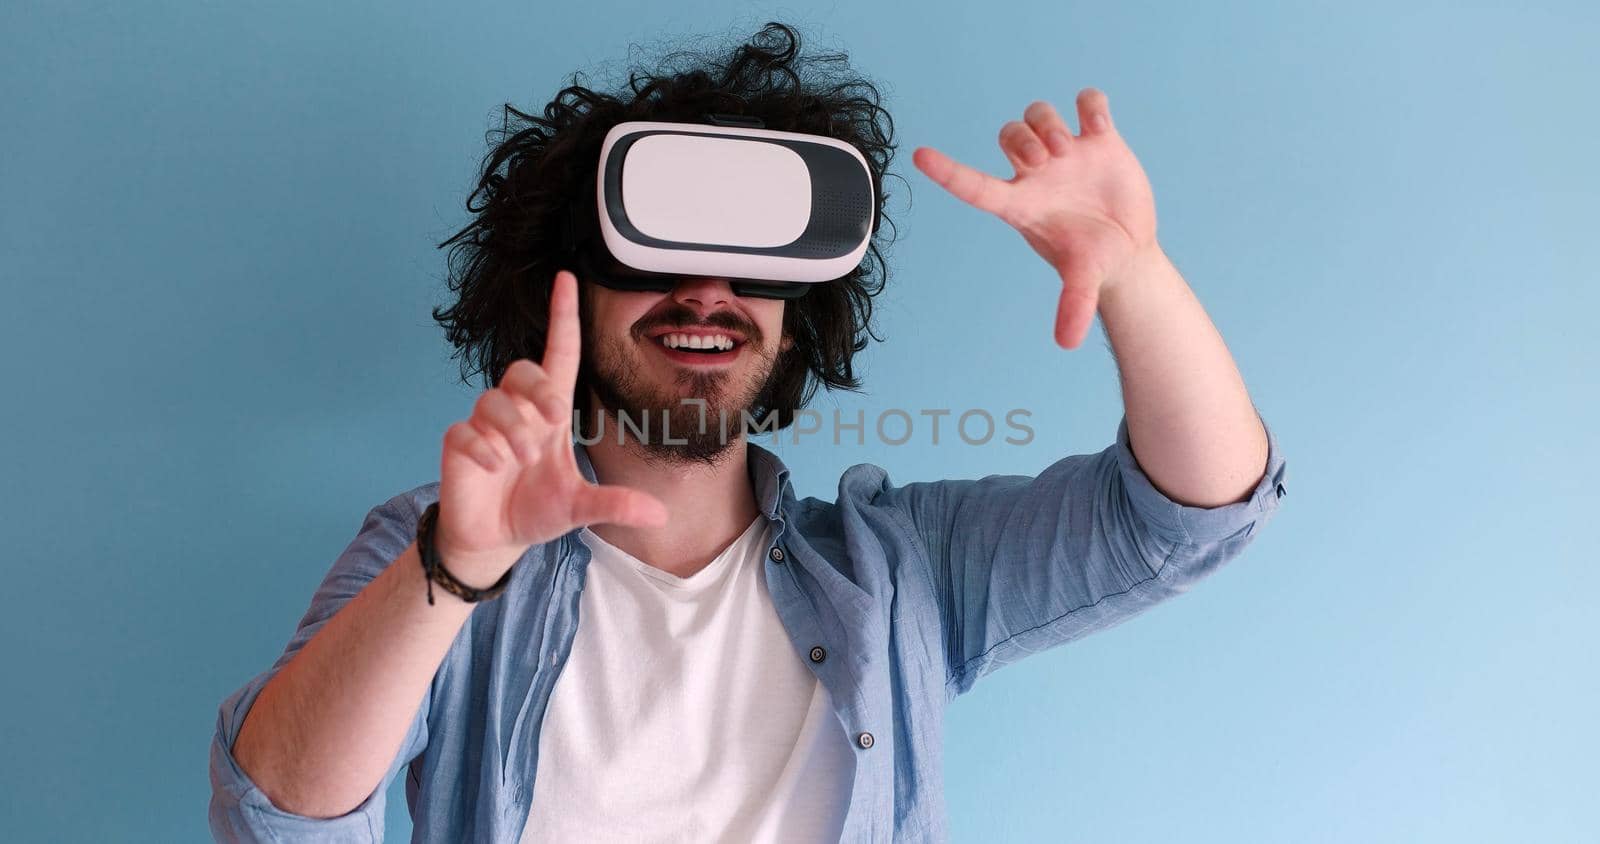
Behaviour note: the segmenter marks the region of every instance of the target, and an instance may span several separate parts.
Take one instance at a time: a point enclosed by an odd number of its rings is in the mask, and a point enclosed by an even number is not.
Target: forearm
[[[276,806],[288,812],[319,818],[340,816],[357,807],[383,780],[449,647],[475,605],[463,602],[444,589],[434,588],[435,604],[428,605],[424,575],[414,542],[331,618],[263,688],[247,715],[233,748],[235,759]]]
[[[1192,291],[1157,244],[1132,258],[1102,289],[1098,311],[1118,364],[1130,441],[1140,466],[1152,482],[1175,501],[1189,506],[1214,507],[1243,500],[1262,477],[1267,457],[1267,440],[1241,376],[1223,340]]]

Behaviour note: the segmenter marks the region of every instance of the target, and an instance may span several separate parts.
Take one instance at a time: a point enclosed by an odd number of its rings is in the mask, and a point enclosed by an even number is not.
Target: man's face
[[[593,377],[595,396],[604,412],[604,437],[615,440],[620,411],[643,431],[646,453],[669,462],[707,461],[733,444],[744,426],[741,411],[748,410],[771,376],[778,354],[792,343],[782,332],[784,300],[738,297],[725,279],[693,278],[680,281],[671,292],[618,291],[585,281],[581,292],[584,364]],[[702,399],[705,403],[704,417],[697,403],[683,403],[682,399]],[[664,411],[668,434],[674,442],[666,443],[662,428]],[[635,440],[633,427],[625,435]]]

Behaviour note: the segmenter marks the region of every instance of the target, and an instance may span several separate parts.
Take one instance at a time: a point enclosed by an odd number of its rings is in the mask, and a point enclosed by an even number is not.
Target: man
[[[796,499],[786,467],[747,437],[739,411],[775,412],[785,425],[817,385],[854,386],[850,366],[872,291],[856,274],[789,300],[738,293],[727,278],[685,277],[663,292],[614,289],[604,270],[533,272],[565,198],[592,179],[596,137],[621,119],[681,118],[733,91],[772,128],[836,134],[876,153],[887,144],[837,113],[862,107],[860,99],[756,94],[797,54],[790,48],[742,47],[719,79],[691,73],[656,81],[630,103],[592,98],[590,111],[549,109],[561,131],[521,130],[489,156],[469,245],[451,336],[478,344],[498,383],[444,437],[440,479],[376,506],[328,574],[282,658],[223,703],[212,749],[212,831],[223,840],[372,840],[381,838],[385,787],[408,762],[407,796],[419,840],[918,841],[945,838],[940,752],[943,706],[990,671],[1026,654],[1111,626],[1187,588],[1241,551],[1278,507],[1285,466],[1218,333],[1156,241],[1153,197],[1142,169],[1113,126],[1105,95],[1089,88],[1077,95],[1077,136],[1048,103],[1035,102],[999,132],[1016,177],[1003,182],[920,147],[914,164],[955,196],[1010,223],[1063,280],[1054,338],[1075,349],[1098,311],[1120,367],[1126,413],[1110,448],[1061,459],[1036,476],[893,484],[880,468],[859,464],[841,477],[837,500]],[[588,425],[616,424],[621,415],[672,420],[673,439],[625,432],[584,438]]]

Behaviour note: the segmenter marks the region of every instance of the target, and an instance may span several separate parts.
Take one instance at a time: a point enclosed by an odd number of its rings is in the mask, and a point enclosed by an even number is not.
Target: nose
[[[725,279],[701,277],[682,280],[676,284],[671,294],[674,300],[686,306],[704,311],[709,311],[731,304],[735,298],[729,282]]]

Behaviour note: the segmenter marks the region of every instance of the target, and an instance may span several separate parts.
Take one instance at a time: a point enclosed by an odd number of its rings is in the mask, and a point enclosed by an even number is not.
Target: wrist
[[[405,553],[396,561],[396,565],[405,567],[408,591],[423,595],[432,594],[433,598],[432,603],[438,605],[451,605],[470,609],[477,605],[465,601],[440,587],[430,576],[426,566],[422,565],[421,550],[415,539]]]
[[[509,555],[505,553],[466,553],[452,549],[437,532],[436,527],[434,543],[439,562],[456,581],[472,589],[485,590],[491,588],[512,566],[521,554]]]
[[[428,580],[428,601],[432,605],[435,584],[465,602],[474,603],[491,599],[502,593],[509,581],[516,558],[507,559],[501,554],[470,560],[459,557],[447,558],[440,547],[438,526],[439,504],[434,502],[425,510],[418,521],[416,543],[421,564]],[[490,583],[488,576],[480,576],[484,572],[492,572],[497,579]]]
[[[1115,310],[1125,300],[1137,297],[1163,277],[1177,272],[1158,242],[1152,241],[1147,245],[1137,249],[1128,255],[1123,262],[1110,272],[1102,284],[1099,299],[1099,306],[1104,319],[1106,309]]]

